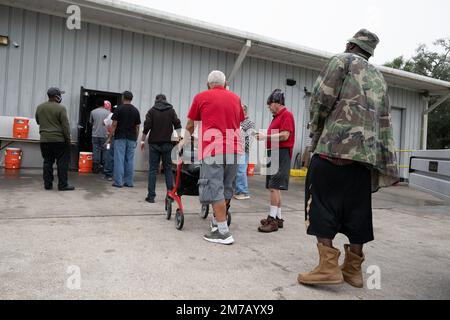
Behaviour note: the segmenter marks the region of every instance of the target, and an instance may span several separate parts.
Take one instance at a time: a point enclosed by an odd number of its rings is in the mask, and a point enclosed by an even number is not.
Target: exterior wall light
[[[9,44],[9,37],[7,36],[0,35],[0,46],[8,46]]]
[[[287,86],[295,86],[297,82],[296,80],[292,79],[287,79],[286,82]]]

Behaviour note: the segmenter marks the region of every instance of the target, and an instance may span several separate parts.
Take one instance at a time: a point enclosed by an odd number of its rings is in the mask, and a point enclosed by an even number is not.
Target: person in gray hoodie
[[[145,140],[148,134],[149,152],[149,164],[148,187],[148,194],[145,200],[150,203],[155,203],[156,191],[155,193],[156,181],[156,177],[160,162],[162,160],[165,177],[167,190],[171,190],[174,185],[174,180],[171,165],[171,152],[173,147],[172,138],[173,131],[181,128],[181,123],[172,105],[168,103],[165,95],[159,93],[156,97],[154,106],[147,112],[141,143],[141,150],[144,151],[145,147]]]

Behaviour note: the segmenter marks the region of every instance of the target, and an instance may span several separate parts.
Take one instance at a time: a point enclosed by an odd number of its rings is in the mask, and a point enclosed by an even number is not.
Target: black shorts
[[[276,162],[272,160],[277,157],[279,159],[278,166],[278,170],[275,174],[266,176],[266,189],[288,190],[291,165],[290,148],[281,148],[278,150],[269,150],[268,156],[270,159],[270,163],[269,168],[274,168],[275,163]]]
[[[341,233],[347,236],[352,244],[364,244],[374,240],[372,218],[371,174],[369,169],[357,162],[343,166],[336,165],[314,154],[307,174],[305,190],[305,216],[308,234],[327,239],[334,239],[337,233]]]

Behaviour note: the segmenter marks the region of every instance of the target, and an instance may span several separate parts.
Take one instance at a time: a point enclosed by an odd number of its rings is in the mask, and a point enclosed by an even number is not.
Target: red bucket
[[[5,169],[20,169],[21,165],[21,162],[22,152],[20,148],[7,148],[5,154]]]

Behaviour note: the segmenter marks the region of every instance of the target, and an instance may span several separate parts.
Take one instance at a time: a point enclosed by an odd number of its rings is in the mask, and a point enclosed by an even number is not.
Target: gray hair
[[[226,77],[224,73],[220,71],[216,70],[213,70],[208,76],[208,84],[210,84],[212,86],[225,86],[226,81]]]

